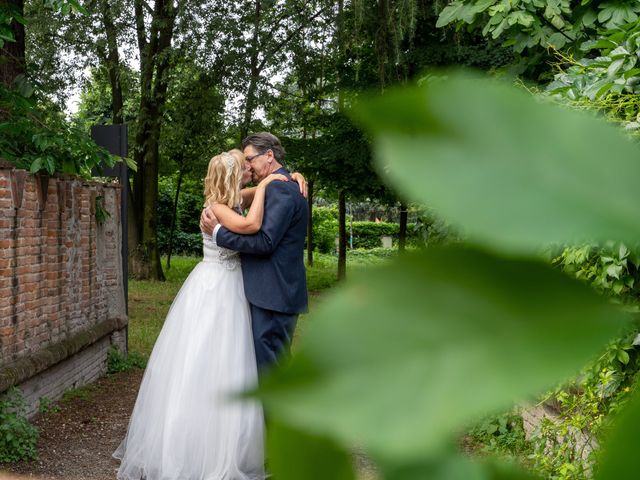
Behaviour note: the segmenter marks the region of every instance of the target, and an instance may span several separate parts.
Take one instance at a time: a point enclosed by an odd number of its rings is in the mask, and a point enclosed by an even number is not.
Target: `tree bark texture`
[[[406,247],[407,227],[408,213],[407,209],[407,205],[402,201],[400,208],[399,234],[399,251],[404,252]]]
[[[112,124],[121,124],[124,122],[123,117],[123,100],[122,85],[120,79],[120,65],[117,40],[117,33],[111,10],[110,0],[103,0],[101,4],[101,15],[105,34],[107,41],[107,48],[104,59],[107,69],[111,88],[112,106]]]
[[[137,278],[160,280],[164,280],[157,238],[157,225],[156,221],[158,197],[159,149],[161,129],[162,111],[167,100],[168,78],[167,72],[170,66],[170,50],[177,10],[172,0],[156,0],[148,40],[144,23],[144,9],[141,0],[135,0],[136,23],[141,62],[141,97],[138,118],[138,127],[134,156],[138,169],[134,177],[133,194],[137,219],[143,219],[138,224],[139,243],[135,249],[130,249],[130,255],[134,255],[132,274]]]

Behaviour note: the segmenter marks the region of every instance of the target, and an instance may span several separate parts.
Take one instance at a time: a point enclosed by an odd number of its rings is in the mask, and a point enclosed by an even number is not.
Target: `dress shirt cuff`
[[[217,234],[219,230],[222,226],[221,224],[217,224],[214,228],[212,235],[213,242],[217,247]]]

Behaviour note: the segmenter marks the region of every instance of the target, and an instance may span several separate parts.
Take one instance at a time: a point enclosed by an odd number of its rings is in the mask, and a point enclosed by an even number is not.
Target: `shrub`
[[[19,389],[12,387],[0,402],[0,463],[6,463],[24,460],[32,460],[37,458],[37,441],[39,436],[39,432],[37,428],[29,423],[26,417],[26,404]]]
[[[399,237],[399,232],[400,226],[396,223],[361,221],[352,223],[353,233],[353,248],[359,248],[368,249],[382,247],[381,237],[386,236],[392,237],[394,244],[397,244]],[[420,242],[420,237],[416,229],[414,224],[408,223],[406,236],[408,245],[416,245]]]
[[[338,210],[336,206],[325,207],[321,206],[314,206],[312,214],[313,224],[313,236],[314,249],[322,253],[331,253],[335,251],[335,239],[338,234]]]
[[[172,255],[180,255],[202,257],[203,253],[202,248],[202,237],[200,233],[187,233],[175,230],[173,238]],[[159,248],[162,256],[168,254],[169,240],[169,231],[159,231],[158,236]]]

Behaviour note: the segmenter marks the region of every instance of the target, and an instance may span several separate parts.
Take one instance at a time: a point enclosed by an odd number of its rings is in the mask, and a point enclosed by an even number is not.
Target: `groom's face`
[[[271,172],[272,154],[270,149],[265,153],[261,153],[251,145],[247,145],[244,149],[245,156],[250,163],[253,181],[257,183],[268,176]]]

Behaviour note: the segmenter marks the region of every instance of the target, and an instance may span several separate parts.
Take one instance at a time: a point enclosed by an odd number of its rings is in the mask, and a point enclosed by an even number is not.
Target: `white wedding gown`
[[[249,307],[245,295],[238,253],[214,245],[210,236],[204,236],[204,258],[188,276],[172,305],[148,362],[125,438],[113,455],[122,461],[116,478],[123,480],[264,480],[263,445],[263,414],[258,402],[231,398],[235,394],[255,387],[257,383],[257,370],[251,330]]]

